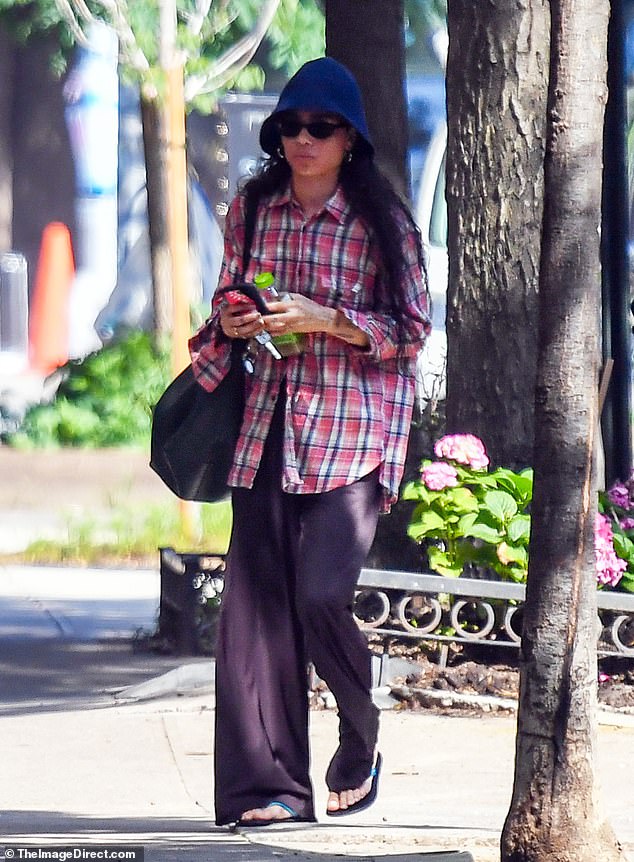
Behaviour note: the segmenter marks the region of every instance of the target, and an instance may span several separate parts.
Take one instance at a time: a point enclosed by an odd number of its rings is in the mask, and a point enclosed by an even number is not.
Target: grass
[[[113,504],[107,517],[99,520],[83,518],[69,518],[66,525],[67,536],[56,540],[41,539],[32,543],[22,552],[0,557],[0,561],[38,564],[115,565],[125,566],[157,565],[159,547],[171,547],[180,552],[205,553],[225,553],[228,546],[231,527],[231,507],[229,501],[212,504],[188,504],[185,508],[175,502],[161,506],[128,507]]]

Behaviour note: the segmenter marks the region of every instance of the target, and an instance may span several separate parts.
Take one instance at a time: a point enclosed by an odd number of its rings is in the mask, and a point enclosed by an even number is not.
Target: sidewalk
[[[158,603],[158,574],[151,572],[78,572],[0,568],[0,830],[0,843],[30,845],[144,845],[148,862],[180,860],[332,862],[336,859],[442,862],[493,862],[499,858],[497,847],[512,788],[515,718],[499,715],[459,716],[389,710],[382,713],[380,747],[385,759],[379,799],[372,809],[334,822],[324,816],[326,793],[322,778],[336,742],[337,716],[330,710],[311,713],[313,775],[319,824],[230,832],[213,826],[212,793],[213,695],[209,689],[191,691],[183,665],[200,669],[188,679],[212,678],[210,660],[133,653],[128,637],[139,627],[152,627]],[[604,786],[604,802],[618,837],[629,850],[634,852],[634,820],[631,807],[630,765],[634,756],[634,725],[602,724],[599,735],[599,772]],[[152,681],[154,698],[142,701],[143,683]]]

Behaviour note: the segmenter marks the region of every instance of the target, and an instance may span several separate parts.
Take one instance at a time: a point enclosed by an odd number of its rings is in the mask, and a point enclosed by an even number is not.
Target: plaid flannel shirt
[[[285,492],[303,494],[323,492],[352,483],[379,467],[379,480],[383,490],[383,511],[397,498],[404,465],[414,399],[415,361],[430,326],[429,300],[412,233],[403,227],[403,251],[407,264],[404,277],[407,308],[416,321],[419,337],[406,348],[407,369],[397,368],[394,321],[377,306],[376,291],[379,268],[378,251],[362,221],[352,215],[341,188],[336,191],[321,212],[307,219],[287,190],[259,203],[248,272],[240,274],[244,233],[245,199],[239,194],[232,203],[226,220],[224,257],[219,287],[227,286],[239,278],[250,281],[257,273],[272,272],[278,292],[300,293],[321,304],[337,308],[369,337],[369,348],[363,349],[321,332],[307,334],[305,352],[278,361],[260,347],[252,375],[246,375],[246,405],[229,484],[236,487],[252,487],[282,381],[287,392],[282,485]],[[231,344],[219,328],[218,301],[214,300],[210,319],[189,342],[194,371],[200,384],[212,391],[227,371]]]

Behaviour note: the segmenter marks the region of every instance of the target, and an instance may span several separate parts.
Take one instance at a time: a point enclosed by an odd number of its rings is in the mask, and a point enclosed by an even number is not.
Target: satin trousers
[[[339,716],[339,741],[325,776],[328,788],[335,791],[358,787],[366,780],[372,767],[378,730],[378,711],[371,699],[371,659],[366,640],[352,616],[354,593],[361,569],[374,538],[380,504],[378,469],[353,484],[320,494],[296,495],[281,491],[283,400],[280,396],[253,489],[233,489],[233,530],[228,554],[216,652],[216,702],[214,759],[216,824],[221,825],[237,821],[244,811],[278,800],[292,807],[302,819],[315,820],[310,772],[307,665],[310,660],[336,699]]]

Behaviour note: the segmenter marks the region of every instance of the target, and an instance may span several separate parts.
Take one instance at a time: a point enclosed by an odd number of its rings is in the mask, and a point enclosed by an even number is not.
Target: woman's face
[[[305,111],[298,111],[286,115],[280,122],[280,132],[284,154],[294,176],[304,179],[337,179],[342,160],[352,148],[355,132],[336,115],[321,112]],[[312,131],[305,126],[316,123]],[[319,136],[331,132],[326,138]]]

